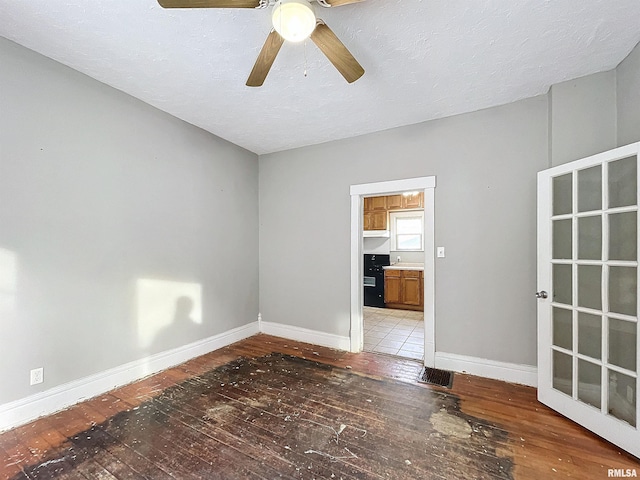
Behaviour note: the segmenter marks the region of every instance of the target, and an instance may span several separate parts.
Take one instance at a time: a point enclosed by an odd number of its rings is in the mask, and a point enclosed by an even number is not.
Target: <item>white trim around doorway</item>
[[[361,352],[363,347],[363,230],[363,196],[390,195],[407,191],[424,191],[424,197],[424,311],[425,333],[425,351],[424,364],[431,367],[435,367],[435,222],[435,198],[436,176],[430,176],[398,180],[354,185],[350,186],[351,204],[351,309],[350,348],[351,352]]]

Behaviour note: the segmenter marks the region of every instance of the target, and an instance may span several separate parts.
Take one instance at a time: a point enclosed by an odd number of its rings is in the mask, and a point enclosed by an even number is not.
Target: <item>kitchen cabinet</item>
[[[412,209],[422,208],[424,204],[423,200],[424,194],[421,192],[417,194],[407,195],[400,194],[387,196],[369,197],[364,198],[363,219],[363,230],[388,230],[388,215],[389,211]]]
[[[384,275],[384,298],[385,304],[391,304],[402,303],[401,290],[401,283],[402,279],[400,270],[385,270]]]
[[[387,230],[387,211],[378,212],[364,212],[364,230]]]
[[[422,208],[424,204],[423,200],[424,196],[423,192],[412,194],[401,194],[386,196],[386,207],[388,211],[394,210],[398,210],[415,209]]]
[[[386,197],[368,197],[364,199],[364,224],[363,226],[364,230],[387,230],[388,216],[386,208]]]
[[[403,208],[402,203],[403,195],[400,194],[396,195],[387,196],[387,209],[390,210],[398,210]]]
[[[421,311],[424,309],[423,294],[424,276],[423,271],[415,270],[385,269],[385,306],[391,308],[417,310]]]
[[[383,196],[379,196],[377,197],[370,197],[371,202],[370,203],[370,210],[373,211],[385,211],[386,213],[387,207],[387,203],[386,201],[387,197]]]
[[[402,209],[415,209],[423,207],[423,202],[424,192],[419,193],[406,195],[402,195]]]
[[[406,305],[421,306],[422,304],[422,282],[421,277],[422,272],[413,270],[403,270],[401,280],[401,295],[402,303]]]

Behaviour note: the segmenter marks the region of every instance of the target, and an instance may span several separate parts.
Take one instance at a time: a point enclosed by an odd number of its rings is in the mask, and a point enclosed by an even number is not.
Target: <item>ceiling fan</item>
[[[272,8],[272,19],[273,29],[268,36],[246,83],[249,87],[257,87],[263,84],[277,55],[285,40],[294,42],[298,42],[310,38],[331,62],[348,83],[354,82],[364,74],[363,68],[333,32],[322,20],[317,18],[310,0],[157,0],[163,8],[252,8],[257,9]],[[360,2],[364,0],[315,0],[320,6],[328,8]]]

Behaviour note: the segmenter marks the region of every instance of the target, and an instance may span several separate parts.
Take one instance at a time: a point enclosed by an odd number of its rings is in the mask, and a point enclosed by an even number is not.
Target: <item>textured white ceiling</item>
[[[640,0],[376,0],[328,9],[316,6],[317,13],[332,29],[366,69],[364,77],[349,86],[314,44],[284,44],[263,87],[251,89],[244,84],[270,29],[270,11],[257,9],[204,9],[164,10],[153,0],[0,0],[0,35],[43,54],[219,136],[259,154],[330,141],[494,106],[544,93],[554,83],[614,68],[640,40]]]

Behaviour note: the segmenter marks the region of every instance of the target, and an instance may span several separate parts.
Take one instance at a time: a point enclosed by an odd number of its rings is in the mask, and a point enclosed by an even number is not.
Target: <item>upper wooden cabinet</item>
[[[364,230],[387,230],[388,217],[387,208],[386,197],[383,196],[379,197],[368,197],[364,199]]]
[[[385,211],[370,211],[364,213],[364,230],[387,230],[387,219],[388,217],[386,209]]]
[[[424,204],[423,200],[424,196],[423,192],[412,194],[399,194],[386,196],[372,197],[368,197],[364,199],[364,210],[367,211],[395,210],[422,208]]]
[[[403,208],[402,204],[402,200],[403,196],[399,194],[397,195],[386,196],[387,205],[387,209],[390,210],[396,210],[401,209]]]
[[[370,209],[373,211],[386,211],[387,209],[387,203],[386,201],[387,197],[383,196],[379,196],[381,197],[370,197],[371,202],[370,203]]]
[[[401,194],[385,196],[371,197],[364,198],[364,230],[387,230],[388,226],[388,211],[423,208],[424,204],[424,195],[421,191],[420,193],[408,195]]]
[[[422,208],[424,205],[423,199],[424,197],[424,192],[414,194],[402,195],[402,209],[411,209]]]

